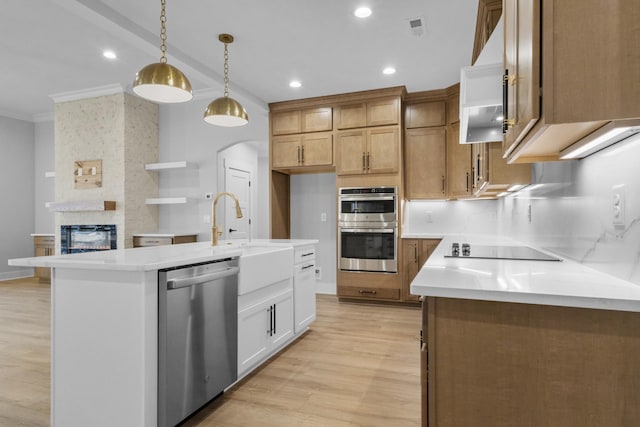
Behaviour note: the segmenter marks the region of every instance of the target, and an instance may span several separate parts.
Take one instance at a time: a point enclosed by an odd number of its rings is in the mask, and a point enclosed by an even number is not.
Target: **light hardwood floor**
[[[417,308],[341,303],[334,297],[318,295],[318,319],[306,334],[189,419],[183,426],[239,427],[262,426],[418,426],[420,420],[419,351],[420,312]],[[42,285],[31,279],[0,282],[0,426],[49,426],[50,334],[49,285]]]

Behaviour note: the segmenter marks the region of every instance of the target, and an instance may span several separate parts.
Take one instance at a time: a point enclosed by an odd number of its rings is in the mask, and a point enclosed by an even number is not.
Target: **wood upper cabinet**
[[[459,143],[459,123],[454,123],[449,126],[449,131],[447,135],[447,189],[449,198],[465,198],[472,196],[472,178],[473,180],[471,144],[464,145]]]
[[[613,0],[605,2],[598,0],[569,1],[533,0],[504,0],[503,7],[505,33],[504,52],[505,68],[508,72],[508,98],[506,116],[510,126],[505,136],[503,150],[509,162],[535,162],[559,159],[559,152],[611,121],[640,118],[640,105],[637,87],[640,80],[640,52],[636,49],[618,49],[611,46],[640,46],[640,34],[637,24],[640,20],[640,2],[631,0]]]
[[[398,124],[400,120],[400,100],[396,97],[374,101],[350,104],[341,106],[336,108],[336,125],[337,129],[348,129]]]
[[[445,127],[411,129],[405,130],[404,150],[405,198],[410,199],[441,199],[446,198],[446,163],[447,143]]]
[[[396,97],[377,101],[371,101],[366,104],[366,123],[368,127],[375,126],[394,125],[399,123],[400,119],[400,100]]]
[[[399,131],[397,127],[393,126],[350,131],[338,132],[336,144],[336,171],[338,175],[381,173],[398,173],[399,169],[400,146]]]
[[[287,111],[271,113],[271,131],[272,135],[283,135],[300,133],[302,128],[301,121],[301,113],[298,109],[294,111]]]
[[[519,1],[515,0],[505,0],[504,15],[504,56],[505,80],[507,95],[507,101],[505,118],[509,129],[504,135],[503,146],[504,151],[510,151],[523,135],[539,119],[539,107],[540,67],[539,49],[540,37],[539,31],[540,13],[540,0]]]
[[[441,126],[446,126],[446,105],[445,101],[435,101],[433,102],[424,102],[407,105],[405,113],[405,129]]]
[[[473,189],[474,195],[477,195],[484,191],[489,182],[489,145],[486,143],[480,143],[476,144],[471,144],[472,151]]]
[[[272,135],[283,135],[301,133],[328,131],[332,131],[332,108],[327,107],[315,108],[300,110],[277,112],[271,114],[272,126]]]
[[[300,148],[302,144],[302,139],[301,135],[291,135],[287,136],[273,137],[271,142],[272,148],[272,168],[286,168],[299,166],[300,160]]]
[[[272,140],[272,167],[276,169],[309,166],[333,165],[333,137],[331,132],[317,133],[303,134],[273,137]]]
[[[333,136],[331,132],[320,133],[305,134],[302,136],[301,157],[301,163],[305,166],[333,165]]]
[[[366,111],[366,103],[359,103],[355,104],[345,105],[336,108],[336,121],[337,129],[348,129],[366,127],[367,116]]]
[[[302,133],[313,132],[331,131],[333,126],[332,117],[332,108],[327,107],[325,108],[320,108],[306,109],[301,111],[302,120],[301,127]]]
[[[419,301],[419,296],[410,294],[410,285],[413,280],[434,250],[440,242],[440,239],[402,239],[402,255],[403,259],[402,268],[403,279],[402,292],[402,299],[405,301]]]

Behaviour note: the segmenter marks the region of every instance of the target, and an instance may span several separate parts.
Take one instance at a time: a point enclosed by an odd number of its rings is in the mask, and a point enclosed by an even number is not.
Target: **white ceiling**
[[[217,34],[226,32],[235,36],[235,42],[229,46],[231,96],[263,106],[270,102],[403,85],[410,92],[443,88],[459,81],[459,68],[470,64],[478,0],[229,0],[224,2],[208,0],[167,0],[167,20],[168,62],[182,70],[190,80],[195,91],[208,89],[221,90],[223,55],[223,46],[217,39]],[[0,114],[26,120],[35,120],[53,111],[51,95],[86,90],[116,83],[129,90],[136,72],[145,65],[159,60],[160,0],[10,0],[3,4],[0,22]],[[416,36],[411,33],[408,19],[422,17],[425,24],[424,35]],[[368,5],[374,13],[365,20],[354,17],[352,12],[360,5]],[[118,54],[118,59],[110,62],[102,57],[102,49],[111,48]],[[393,76],[382,75],[382,68],[393,65],[398,72]],[[295,90],[287,85],[292,78],[300,80],[303,86]]]

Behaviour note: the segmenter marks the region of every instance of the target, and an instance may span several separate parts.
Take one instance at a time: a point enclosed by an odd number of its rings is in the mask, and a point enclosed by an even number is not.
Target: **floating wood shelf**
[[[188,202],[188,198],[186,197],[169,197],[165,198],[151,198],[145,199],[145,204],[150,205],[173,204],[184,204]]]
[[[155,163],[145,164],[145,170],[151,171],[155,171],[171,169],[193,169],[197,168],[197,163],[192,163],[185,161],[178,161],[176,162]]]
[[[69,212],[92,211],[112,211],[116,209],[116,201],[90,200],[78,200],[80,201],[54,202],[49,203],[49,210],[55,212]]]

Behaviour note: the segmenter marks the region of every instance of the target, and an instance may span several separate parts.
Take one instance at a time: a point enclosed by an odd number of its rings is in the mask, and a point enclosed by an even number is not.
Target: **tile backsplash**
[[[540,163],[534,164],[532,170],[532,185],[518,194],[495,201],[427,201],[407,202],[405,208],[404,233],[455,233],[502,234],[531,245],[538,246],[598,270],[640,285],[640,136],[635,136],[581,160]],[[622,194],[621,210],[623,219],[619,225],[614,225],[614,194]]]

